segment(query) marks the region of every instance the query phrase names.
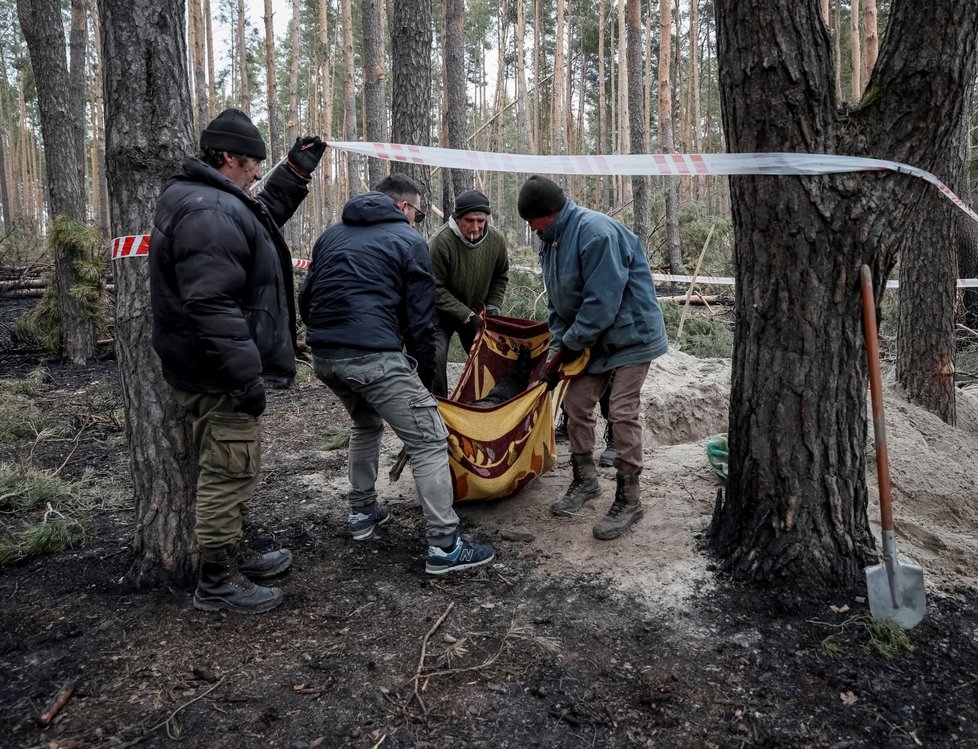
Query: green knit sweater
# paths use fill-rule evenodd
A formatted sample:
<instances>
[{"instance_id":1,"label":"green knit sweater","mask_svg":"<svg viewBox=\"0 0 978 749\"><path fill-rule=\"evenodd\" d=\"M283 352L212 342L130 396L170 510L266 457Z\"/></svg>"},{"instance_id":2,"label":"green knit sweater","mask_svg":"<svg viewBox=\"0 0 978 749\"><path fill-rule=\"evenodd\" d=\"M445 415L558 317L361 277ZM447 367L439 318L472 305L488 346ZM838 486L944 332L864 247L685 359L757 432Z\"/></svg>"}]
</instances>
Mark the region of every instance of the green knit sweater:
<instances>
[{"instance_id":1,"label":"green knit sweater","mask_svg":"<svg viewBox=\"0 0 978 749\"><path fill-rule=\"evenodd\" d=\"M437 309L440 314L463 324L477 305L501 307L508 282L508 258L505 240L501 232L491 226L487 226L487 233L480 241L474 244L463 238L457 231L457 224L451 219L428 240L437 292Z\"/></svg>"}]
</instances>

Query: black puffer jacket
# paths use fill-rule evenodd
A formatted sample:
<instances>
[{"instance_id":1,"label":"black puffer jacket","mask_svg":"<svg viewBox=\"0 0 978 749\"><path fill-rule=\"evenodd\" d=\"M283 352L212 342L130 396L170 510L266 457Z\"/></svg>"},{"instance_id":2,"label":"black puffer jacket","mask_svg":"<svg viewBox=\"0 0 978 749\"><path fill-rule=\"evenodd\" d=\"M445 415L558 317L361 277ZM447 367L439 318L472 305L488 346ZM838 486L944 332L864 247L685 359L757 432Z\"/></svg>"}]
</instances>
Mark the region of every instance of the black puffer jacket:
<instances>
[{"instance_id":1,"label":"black puffer jacket","mask_svg":"<svg viewBox=\"0 0 978 749\"><path fill-rule=\"evenodd\" d=\"M356 348L377 351L400 351L403 345L418 362L419 370L432 369L434 360L433 325L435 286L427 245L423 237L409 225L405 215L390 197L380 192L368 192L354 197L344 206L341 223L333 225L320 236L314 248L311 268L299 294L299 310L308 328L305 341L314 349L331 347Z\"/></svg>"},{"instance_id":2,"label":"black puffer jacket","mask_svg":"<svg viewBox=\"0 0 978 749\"><path fill-rule=\"evenodd\" d=\"M242 388L264 377L267 385L287 387L295 376L295 312L293 274L289 250L278 227L289 219L308 192L306 182L284 167L275 170L257 199L196 158L187 158L180 173L169 180L160 196L149 251L154 347L161 359L164 378L174 387L191 392L220 393Z\"/></svg>"}]
</instances>

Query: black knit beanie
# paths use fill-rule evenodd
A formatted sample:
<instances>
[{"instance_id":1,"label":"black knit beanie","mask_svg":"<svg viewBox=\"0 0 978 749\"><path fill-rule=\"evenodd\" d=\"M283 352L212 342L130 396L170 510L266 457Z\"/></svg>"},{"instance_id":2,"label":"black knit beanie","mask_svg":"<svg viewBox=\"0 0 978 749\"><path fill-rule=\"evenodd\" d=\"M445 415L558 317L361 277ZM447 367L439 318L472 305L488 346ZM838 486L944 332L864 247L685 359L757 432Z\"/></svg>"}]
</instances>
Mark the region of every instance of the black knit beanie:
<instances>
[{"instance_id":1,"label":"black knit beanie","mask_svg":"<svg viewBox=\"0 0 978 749\"><path fill-rule=\"evenodd\" d=\"M228 108L219 114L201 133L200 142L201 148L228 152L264 160L267 156L266 146L260 132L245 113L235 108Z\"/></svg>"},{"instance_id":2,"label":"black knit beanie","mask_svg":"<svg viewBox=\"0 0 978 749\"><path fill-rule=\"evenodd\" d=\"M521 187L518 198L518 213L525 220L547 216L560 211L566 202L566 197L562 188L550 179L537 175L528 178Z\"/></svg>"},{"instance_id":3,"label":"black knit beanie","mask_svg":"<svg viewBox=\"0 0 978 749\"><path fill-rule=\"evenodd\" d=\"M457 197L455 204L455 209L452 216L456 220L469 213L475 212L484 213L491 216L491 212L488 199L482 192L475 190L471 190L460 193Z\"/></svg>"}]
</instances>

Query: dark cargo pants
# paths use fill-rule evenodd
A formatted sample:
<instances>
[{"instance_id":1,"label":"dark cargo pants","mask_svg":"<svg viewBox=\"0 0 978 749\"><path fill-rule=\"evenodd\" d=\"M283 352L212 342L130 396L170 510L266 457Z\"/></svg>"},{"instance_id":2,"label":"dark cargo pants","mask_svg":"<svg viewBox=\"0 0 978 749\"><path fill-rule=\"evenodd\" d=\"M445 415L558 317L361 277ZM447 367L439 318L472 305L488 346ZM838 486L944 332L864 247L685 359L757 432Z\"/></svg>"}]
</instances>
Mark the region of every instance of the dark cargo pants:
<instances>
[{"instance_id":1,"label":"dark cargo pants","mask_svg":"<svg viewBox=\"0 0 978 749\"><path fill-rule=\"evenodd\" d=\"M260 468L260 428L258 419L247 414L234 412L230 394L196 393L174 390L177 400L193 419L193 440L197 450L199 471L197 484L195 532L199 546L203 548L218 548L239 542L242 536L245 505L254 495Z\"/></svg>"}]
</instances>

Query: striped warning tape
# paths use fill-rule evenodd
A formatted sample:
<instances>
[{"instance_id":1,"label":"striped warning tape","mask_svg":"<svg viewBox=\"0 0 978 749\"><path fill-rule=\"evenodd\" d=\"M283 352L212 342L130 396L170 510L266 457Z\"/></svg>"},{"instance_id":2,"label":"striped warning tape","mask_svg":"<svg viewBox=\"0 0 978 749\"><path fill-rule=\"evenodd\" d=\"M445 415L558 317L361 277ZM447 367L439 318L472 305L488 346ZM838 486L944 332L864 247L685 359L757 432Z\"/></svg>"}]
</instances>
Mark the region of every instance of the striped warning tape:
<instances>
[{"instance_id":1,"label":"striped warning tape","mask_svg":"<svg viewBox=\"0 0 978 749\"><path fill-rule=\"evenodd\" d=\"M943 195L974 220L978 222L978 215L952 191L930 172L899 162L868 158L827 154L780 153L577 155L535 155L486 152L396 144L329 141L330 147L386 160L455 169L577 175L617 175L700 176L746 175L802 176L871 171L888 171L911 175L934 185Z\"/></svg>"},{"instance_id":2,"label":"striped warning tape","mask_svg":"<svg viewBox=\"0 0 978 749\"><path fill-rule=\"evenodd\" d=\"M113 238L111 256L113 260L139 256L147 256L149 252L150 235L144 234ZM293 267L299 269L309 269L311 261L307 259L297 258L292 258L291 262Z\"/></svg>"}]
</instances>

